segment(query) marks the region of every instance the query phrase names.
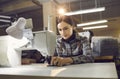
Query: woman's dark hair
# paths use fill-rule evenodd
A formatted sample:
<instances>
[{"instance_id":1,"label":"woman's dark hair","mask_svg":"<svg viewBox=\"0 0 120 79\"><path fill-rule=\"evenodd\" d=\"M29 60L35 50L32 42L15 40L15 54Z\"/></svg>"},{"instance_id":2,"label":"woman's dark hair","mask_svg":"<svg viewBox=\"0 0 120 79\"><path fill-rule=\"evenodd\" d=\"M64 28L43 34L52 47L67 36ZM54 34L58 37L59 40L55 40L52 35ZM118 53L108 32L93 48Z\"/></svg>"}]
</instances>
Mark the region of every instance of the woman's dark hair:
<instances>
[{"instance_id":1,"label":"woman's dark hair","mask_svg":"<svg viewBox=\"0 0 120 79\"><path fill-rule=\"evenodd\" d=\"M90 39L89 40L91 44L92 38L94 35L93 31L89 30L88 31L90 34Z\"/></svg>"},{"instance_id":2,"label":"woman's dark hair","mask_svg":"<svg viewBox=\"0 0 120 79\"><path fill-rule=\"evenodd\" d=\"M74 22L72 17L70 16L59 16L57 20L57 24L62 22L63 21L71 25L71 26L75 26L75 22Z\"/></svg>"},{"instance_id":3,"label":"woman's dark hair","mask_svg":"<svg viewBox=\"0 0 120 79\"><path fill-rule=\"evenodd\" d=\"M89 32L91 37L95 36L94 35L93 31L89 30L87 31Z\"/></svg>"}]
</instances>

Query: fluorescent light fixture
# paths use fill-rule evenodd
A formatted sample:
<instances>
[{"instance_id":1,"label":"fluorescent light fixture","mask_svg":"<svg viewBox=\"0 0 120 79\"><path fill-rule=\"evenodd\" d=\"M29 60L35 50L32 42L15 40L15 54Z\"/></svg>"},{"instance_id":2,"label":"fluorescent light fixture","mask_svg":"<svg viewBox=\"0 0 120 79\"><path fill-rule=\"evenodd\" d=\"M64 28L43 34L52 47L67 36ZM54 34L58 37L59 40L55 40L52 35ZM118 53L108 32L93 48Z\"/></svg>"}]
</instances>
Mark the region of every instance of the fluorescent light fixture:
<instances>
[{"instance_id":1,"label":"fluorescent light fixture","mask_svg":"<svg viewBox=\"0 0 120 79\"><path fill-rule=\"evenodd\" d=\"M95 8L82 10L70 12L63 14L67 16L82 14L91 13L96 12L100 12L105 10L105 7L101 7L99 8Z\"/></svg>"},{"instance_id":2,"label":"fluorescent light fixture","mask_svg":"<svg viewBox=\"0 0 120 79\"><path fill-rule=\"evenodd\" d=\"M82 26L86 26L90 25L103 23L108 22L107 20L101 20L97 21L89 22L85 23L77 24L77 26L82 27Z\"/></svg>"},{"instance_id":3,"label":"fluorescent light fixture","mask_svg":"<svg viewBox=\"0 0 120 79\"><path fill-rule=\"evenodd\" d=\"M12 17L1 15L0 14L0 18L5 18L10 19Z\"/></svg>"},{"instance_id":4,"label":"fluorescent light fixture","mask_svg":"<svg viewBox=\"0 0 120 79\"><path fill-rule=\"evenodd\" d=\"M102 25L100 26L96 26L88 27L84 27L83 30L93 29L104 28L109 27L106 25Z\"/></svg>"},{"instance_id":5,"label":"fluorescent light fixture","mask_svg":"<svg viewBox=\"0 0 120 79\"><path fill-rule=\"evenodd\" d=\"M0 19L0 22L4 22L9 23L12 21L8 20Z\"/></svg>"}]
</instances>

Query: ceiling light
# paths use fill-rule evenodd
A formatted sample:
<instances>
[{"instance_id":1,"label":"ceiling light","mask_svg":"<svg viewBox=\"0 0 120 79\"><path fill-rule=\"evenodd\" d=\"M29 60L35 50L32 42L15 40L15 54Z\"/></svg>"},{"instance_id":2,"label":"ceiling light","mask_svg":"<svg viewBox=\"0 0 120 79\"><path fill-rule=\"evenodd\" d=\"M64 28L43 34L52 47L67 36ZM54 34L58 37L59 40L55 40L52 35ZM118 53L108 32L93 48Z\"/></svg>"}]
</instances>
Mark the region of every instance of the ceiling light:
<instances>
[{"instance_id":1,"label":"ceiling light","mask_svg":"<svg viewBox=\"0 0 120 79\"><path fill-rule=\"evenodd\" d=\"M91 13L96 12L100 12L105 10L105 7L101 7L99 8L95 8L82 10L70 12L65 13L64 15L68 16L81 14Z\"/></svg>"},{"instance_id":2,"label":"ceiling light","mask_svg":"<svg viewBox=\"0 0 120 79\"><path fill-rule=\"evenodd\" d=\"M58 12L60 15L64 15L65 13L65 9L61 8L58 10Z\"/></svg>"},{"instance_id":3,"label":"ceiling light","mask_svg":"<svg viewBox=\"0 0 120 79\"><path fill-rule=\"evenodd\" d=\"M0 19L0 22L4 22L9 23L12 21L8 20Z\"/></svg>"},{"instance_id":4,"label":"ceiling light","mask_svg":"<svg viewBox=\"0 0 120 79\"><path fill-rule=\"evenodd\" d=\"M1 15L0 14L0 18L5 18L10 19L12 17Z\"/></svg>"},{"instance_id":5,"label":"ceiling light","mask_svg":"<svg viewBox=\"0 0 120 79\"><path fill-rule=\"evenodd\" d=\"M93 29L104 28L109 27L106 25L102 25L100 26L96 26L88 27L84 27L83 30Z\"/></svg>"},{"instance_id":6,"label":"ceiling light","mask_svg":"<svg viewBox=\"0 0 120 79\"><path fill-rule=\"evenodd\" d=\"M90 22L78 24L76 25L80 27L82 26L86 26L90 25L103 23L108 22L107 20L101 20L97 21Z\"/></svg>"}]
</instances>

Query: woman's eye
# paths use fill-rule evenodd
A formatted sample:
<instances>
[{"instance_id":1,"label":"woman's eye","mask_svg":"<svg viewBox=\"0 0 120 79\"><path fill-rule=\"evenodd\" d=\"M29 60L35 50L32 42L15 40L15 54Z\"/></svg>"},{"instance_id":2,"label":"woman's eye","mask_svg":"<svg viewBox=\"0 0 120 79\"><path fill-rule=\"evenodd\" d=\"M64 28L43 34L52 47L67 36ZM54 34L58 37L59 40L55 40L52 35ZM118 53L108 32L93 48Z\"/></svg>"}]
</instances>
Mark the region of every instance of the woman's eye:
<instances>
[{"instance_id":1,"label":"woman's eye","mask_svg":"<svg viewBox=\"0 0 120 79\"><path fill-rule=\"evenodd\" d=\"M60 31L64 30L68 30L70 28L66 27L62 29L57 29Z\"/></svg>"},{"instance_id":2,"label":"woman's eye","mask_svg":"<svg viewBox=\"0 0 120 79\"><path fill-rule=\"evenodd\" d=\"M69 28L65 28L62 30L67 30Z\"/></svg>"},{"instance_id":3,"label":"woman's eye","mask_svg":"<svg viewBox=\"0 0 120 79\"><path fill-rule=\"evenodd\" d=\"M58 29L60 31L63 29Z\"/></svg>"}]
</instances>

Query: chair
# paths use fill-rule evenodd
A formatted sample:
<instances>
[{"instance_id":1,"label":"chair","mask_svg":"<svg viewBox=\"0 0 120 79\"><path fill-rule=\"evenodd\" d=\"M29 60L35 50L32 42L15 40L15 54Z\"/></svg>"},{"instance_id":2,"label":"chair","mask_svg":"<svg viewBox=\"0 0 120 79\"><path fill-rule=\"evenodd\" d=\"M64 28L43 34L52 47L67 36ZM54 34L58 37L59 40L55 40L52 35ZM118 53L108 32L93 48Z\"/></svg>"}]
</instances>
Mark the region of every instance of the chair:
<instances>
[{"instance_id":1,"label":"chair","mask_svg":"<svg viewBox=\"0 0 120 79\"><path fill-rule=\"evenodd\" d=\"M118 43L117 39L114 38L109 36L93 36L92 39L91 45L92 44L93 55L95 59L95 62L105 62L108 61L106 62L110 61L114 61L118 55L119 50L118 49Z\"/></svg>"}]
</instances>

